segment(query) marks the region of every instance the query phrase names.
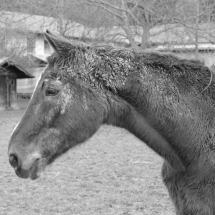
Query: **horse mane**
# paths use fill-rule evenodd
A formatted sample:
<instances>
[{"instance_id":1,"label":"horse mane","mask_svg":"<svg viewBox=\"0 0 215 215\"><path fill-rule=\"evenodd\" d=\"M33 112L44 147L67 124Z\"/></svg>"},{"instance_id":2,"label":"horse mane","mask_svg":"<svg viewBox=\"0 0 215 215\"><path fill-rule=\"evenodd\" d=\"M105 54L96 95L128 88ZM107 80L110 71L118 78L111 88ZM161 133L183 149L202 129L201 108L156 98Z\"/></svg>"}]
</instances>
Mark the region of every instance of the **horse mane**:
<instances>
[{"instance_id":1,"label":"horse mane","mask_svg":"<svg viewBox=\"0 0 215 215\"><path fill-rule=\"evenodd\" d=\"M102 45L81 43L76 41L73 49L65 52L65 55L61 55L53 54L47 59L50 66L54 67L57 66L58 70L52 72L53 77L60 77L67 80L74 77L87 82L93 87L106 88L115 92L117 87L124 85L127 78L130 74L135 73L150 72L158 74L164 74L170 78L184 92L184 89L190 90L190 88L195 89L196 95L201 94L209 88L213 84L213 72L199 60L190 60L178 57L170 53L164 53L152 51L139 51L127 48L119 47L115 47L105 44Z\"/></svg>"}]
</instances>

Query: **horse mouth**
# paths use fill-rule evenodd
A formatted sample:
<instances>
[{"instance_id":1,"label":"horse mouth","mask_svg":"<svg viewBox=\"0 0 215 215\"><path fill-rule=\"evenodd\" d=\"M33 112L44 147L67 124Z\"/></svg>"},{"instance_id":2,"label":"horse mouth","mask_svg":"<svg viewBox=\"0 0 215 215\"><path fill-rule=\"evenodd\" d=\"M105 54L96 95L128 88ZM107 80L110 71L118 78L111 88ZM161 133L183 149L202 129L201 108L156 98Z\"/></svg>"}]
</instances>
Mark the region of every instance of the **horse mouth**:
<instances>
[{"instance_id":1,"label":"horse mouth","mask_svg":"<svg viewBox=\"0 0 215 215\"><path fill-rule=\"evenodd\" d=\"M32 165L29 172L29 178L32 180L34 180L40 177L41 173L44 172L45 168L47 165L47 164L44 158L39 158L35 160Z\"/></svg>"},{"instance_id":2,"label":"horse mouth","mask_svg":"<svg viewBox=\"0 0 215 215\"><path fill-rule=\"evenodd\" d=\"M30 170L26 170L19 168L15 170L15 172L18 177L26 179L27 178L31 178L29 179L34 180L40 177L41 173L45 170L45 168L47 165L46 160L43 158L37 158L32 164Z\"/></svg>"}]
</instances>

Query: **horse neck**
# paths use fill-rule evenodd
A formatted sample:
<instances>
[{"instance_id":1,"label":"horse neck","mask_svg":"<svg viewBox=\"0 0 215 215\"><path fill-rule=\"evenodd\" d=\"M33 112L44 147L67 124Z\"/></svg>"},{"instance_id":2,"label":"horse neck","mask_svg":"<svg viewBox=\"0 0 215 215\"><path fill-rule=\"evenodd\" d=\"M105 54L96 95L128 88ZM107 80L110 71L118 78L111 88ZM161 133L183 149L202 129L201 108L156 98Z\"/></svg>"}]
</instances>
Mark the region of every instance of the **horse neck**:
<instances>
[{"instance_id":1,"label":"horse neck","mask_svg":"<svg viewBox=\"0 0 215 215\"><path fill-rule=\"evenodd\" d=\"M129 131L145 143L154 151L166 160L175 169L182 171L185 169L184 163L183 162L177 153L171 145L163 135L155 128L151 125L145 117L136 111L136 110L132 109L129 115L128 114L124 121L125 122L121 122L121 126Z\"/></svg>"},{"instance_id":2,"label":"horse neck","mask_svg":"<svg viewBox=\"0 0 215 215\"><path fill-rule=\"evenodd\" d=\"M198 151L200 146L207 131L202 127L206 122L201 121L200 117L195 116L202 115L194 111L194 105L187 104L191 98L186 98L187 100L180 103L173 101L169 103L168 98L164 98L164 100L157 100L162 97L161 92L148 92L136 83L133 83L128 85L122 90L117 92L117 96L120 98L118 103L124 103L124 105L115 105L115 114L113 114L115 121L111 123L126 129L148 145L152 149L170 163L170 165L176 169L182 170L192 162L196 162ZM116 110L118 106L120 106L120 111ZM193 116L192 110L195 112Z\"/></svg>"},{"instance_id":3,"label":"horse neck","mask_svg":"<svg viewBox=\"0 0 215 215\"><path fill-rule=\"evenodd\" d=\"M144 116L136 111L135 108L126 101L116 96L115 98L112 97L109 102L111 105L110 112L107 118L104 123L111 124L116 126L121 127L127 130L133 134L138 138L144 142L152 149L169 162L172 167L182 172L185 168L183 163L175 151L170 145L166 139L150 124Z\"/></svg>"},{"instance_id":4,"label":"horse neck","mask_svg":"<svg viewBox=\"0 0 215 215\"><path fill-rule=\"evenodd\" d=\"M110 102L112 111L108 120L111 124L115 124L128 130L144 142L157 153L167 160L170 164L176 168L180 168L189 165L197 160L201 145L207 132L204 126L208 124L207 117L207 111L200 105L207 106L206 102L203 96L197 99L192 97L198 96L198 93L201 92L203 83L196 83L196 81L203 78L203 74L200 73L196 74L194 63L184 62L185 66L180 69L175 68L171 74L167 68L171 67L168 63L160 68L144 65L144 55L136 62L138 70L134 67L132 71L129 70L124 82L117 81L109 87L116 86L113 91L115 93L116 101L112 102L114 99ZM197 65L197 71L203 71L202 65ZM199 108L196 110L195 102L203 104L198 104ZM210 108L211 112L215 113L212 106ZM190 73L184 74L184 69ZM177 65L179 60L174 59ZM119 76L117 80L123 78ZM111 105L116 102L117 105ZM163 62L161 58L160 64Z\"/></svg>"}]
</instances>

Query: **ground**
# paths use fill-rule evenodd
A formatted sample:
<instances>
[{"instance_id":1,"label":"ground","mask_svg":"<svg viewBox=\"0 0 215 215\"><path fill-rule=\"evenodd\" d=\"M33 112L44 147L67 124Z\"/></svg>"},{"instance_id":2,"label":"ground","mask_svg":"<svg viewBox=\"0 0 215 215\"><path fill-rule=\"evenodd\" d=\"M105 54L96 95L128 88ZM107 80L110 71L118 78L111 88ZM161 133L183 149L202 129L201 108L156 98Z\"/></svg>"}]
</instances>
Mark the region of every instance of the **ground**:
<instances>
[{"instance_id":1,"label":"ground","mask_svg":"<svg viewBox=\"0 0 215 215\"><path fill-rule=\"evenodd\" d=\"M21 179L17 177L8 162L7 151L8 143L12 130L21 117L23 111L5 111L0 113L0 149L1 153L0 160L0 215L86 215L166 215L174 215L174 209L165 187L162 182L160 174L163 160L151 150L147 146L125 130L114 127L104 126L87 142L71 150L60 158L55 161L54 164L47 168L43 176L35 181L27 179Z\"/></svg>"}]
</instances>

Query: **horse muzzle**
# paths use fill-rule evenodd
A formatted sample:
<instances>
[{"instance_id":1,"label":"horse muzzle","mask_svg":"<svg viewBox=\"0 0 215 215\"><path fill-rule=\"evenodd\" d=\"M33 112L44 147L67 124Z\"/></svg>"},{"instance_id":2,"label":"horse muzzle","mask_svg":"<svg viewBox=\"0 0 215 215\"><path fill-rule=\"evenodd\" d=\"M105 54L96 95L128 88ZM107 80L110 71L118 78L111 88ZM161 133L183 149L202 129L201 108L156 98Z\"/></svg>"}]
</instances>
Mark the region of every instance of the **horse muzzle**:
<instances>
[{"instance_id":1,"label":"horse muzzle","mask_svg":"<svg viewBox=\"0 0 215 215\"><path fill-rule=\"evenodd\" d=\"M41 157L40 153L36 152L29 154L25 159L25 156L18 155L17 153L11 152L9 154L9 162L14 169L17 176L21 178L29 178L33 180L37 179L41 174L44 170L47 164L46 159Z\"/></svg>"}]
</instances>

